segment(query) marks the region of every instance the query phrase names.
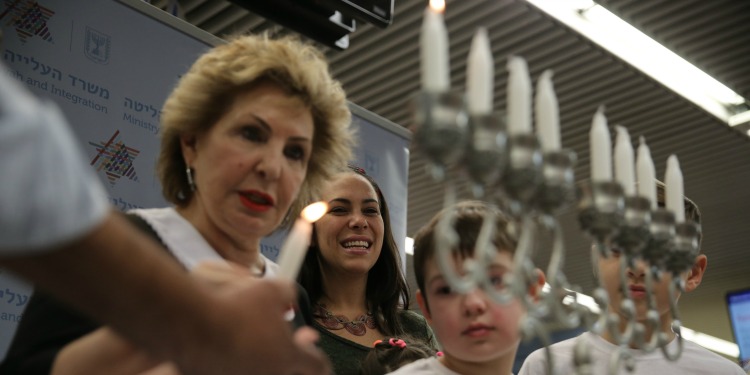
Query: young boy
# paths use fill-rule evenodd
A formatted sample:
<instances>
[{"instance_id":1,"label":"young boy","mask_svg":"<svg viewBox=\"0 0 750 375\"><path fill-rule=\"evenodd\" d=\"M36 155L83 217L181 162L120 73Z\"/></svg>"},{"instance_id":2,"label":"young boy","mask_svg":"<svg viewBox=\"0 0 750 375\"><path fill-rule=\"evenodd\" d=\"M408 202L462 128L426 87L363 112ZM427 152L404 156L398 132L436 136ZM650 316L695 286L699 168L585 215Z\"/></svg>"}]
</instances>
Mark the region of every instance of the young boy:
<instances>
[{"instance_id":1,"label":"young boy","mask_svg":"<svg viewBox=\"0 0 750 375\"><path fill-rule=\"evenodd\" d=\"M660 349L649 353L642 350L629 349L635 361L634 375L702 374L746 375L739 366L724 358L685 339L681 357L675 362L666 359ZM600 336L590 332L586 332L577 337L559 342L550 347L553 357L554 373L560 375L574 374L573 350L579 340L584 340L591 351L591 369L593 374L607 374L610 357L618 348L611 334L607 330ZM606 259L600 259L594 270L602 275L603 283L609 295L609 310L619 315L622 324L619 330L623 330L627 320L621 310L621 304L624 297L620 290L619 268L621 259L618 252L614 251L612 256ZM660 318L659 330L667 334L671 340L667 347L671 353L676 352L678 344L671 327L672 321L672 313L670 309L668 288L672 280L671 276L665 274L653 289ZM644 263L639 261L634 268L628 268L626 273L628 286L636 309L636 320L641 323L645 323L648 309L647 296L645 290L645 277L647 269ZM702 254L697 256L691 270L680 275L685 282L685 292L691 292L699 286L707 266L707 257ZM542 348L527 357L518 375L546 375L547 358ZM685 218L700 224L700 211L695 203L685 197ZM657 199L659 206L664 207L665 195L664 184L658 182L657 187ZM654 332L646 328L646 340L649 340Z\"/></svg>"},{"instance_id":2,"label":"young boy","mask_svg":"<svg viewBox=\"0 0 750 375\"><path fill-rule=\"evenodd\" d=\"M510 375L519 341L519 322L524 312L520 302L515 300L505 306L492 301L485 291L476 288L464 295L453 291L439 268L434 240L437 223L447 214L455 214L455 227L460 239L458 247L451 249L456 272L461 274L465 262L474 257L474 246L486 212L497 220L493 244L499 250L486 270L497 288L503 288L503 278L508 277L513 270L513 256L516 244L507 231L507 221L503 214L482 202L466 201L444 209L416 234L414 244L414 272L419 289L416 295L419 306L442 346L444 356L422 359L405 366L392 373L397 375L446 374L481 375L485 374ZM544 276L539 271L538 286L531 292L536 293L544 283Z\"/></svg>"}]
</instances>

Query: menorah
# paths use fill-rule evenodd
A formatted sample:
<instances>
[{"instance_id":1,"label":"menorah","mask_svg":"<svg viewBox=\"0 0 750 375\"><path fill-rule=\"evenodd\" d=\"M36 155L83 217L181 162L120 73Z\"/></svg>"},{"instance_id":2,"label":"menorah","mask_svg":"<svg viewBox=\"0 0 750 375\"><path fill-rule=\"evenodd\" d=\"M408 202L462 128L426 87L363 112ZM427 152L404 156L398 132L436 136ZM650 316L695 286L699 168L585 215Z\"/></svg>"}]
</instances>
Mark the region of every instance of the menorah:
<instances>
[{"instance_id":1,"label":"menorah","mask_svg":"<svg viewBox=\"0 0 750 375\"><path fill-rule=\"evenodd\" d=\"M609 372L615 375L621 367L633 371L632 347L652 352L660 348L666 358L673 361L680 357L683 345L676 295L685 288L680 275L691 268L699 249L700 226L685 219L682 198L682 176L675 156L670 157L667 170L667 208L657 208L653 161L643 138L638 151L638 193L636 188L632 145L625 129L618 128L615 169L618 178L612 179L611 143L602 107L594 115L591 137L592 176L590 181L577 187L574 176L575 152L560 147L557 104L552 87L552 72L547 70L539 79L536 100L537 135L531 132L531 87L525 60L512 56L508 62L508 107L505 115L492 112L493 66L485 31L478 31L469 54L467 92L465 96L450 91L447 81L447 38L440 14L428 8L425 12L422 39L422 88L414 100L414 142L427 159L431 178L444 186L444 208L456 202L456 181L468 178L474 196L500 208L510 216L518 238L513 275L505 280L507 288L495 289L486 270L496 251L491 241L495 216L486 215L478 237L473 259L464 263L464 272L455 272L451 249L458 245L458 235L453 226L454 217L449 213L442 218L435 233L436 255L441 270L453 290L462 294L480 287L497 303L504 304L518 298L529 311L520 326L524 338L539 337L546 348L551 344L550 335L542 321L551 320L566 328L583 327L597 334L608 333L620 347L609 363ZM575 300L566 305L563 301L573 288L562 273L565 257L564 234L557 216L562 209L576 203L581 228L592 240L592 264L602 258L620 256L620 287L623 298L619 309L625 321L609 310L610 300L600 275L592 295L601 311L594 319L590 311ZM536 276L532 254L541 236L553 239L546 273L549 284L548 292L537 302L528 296ZM657 281L669 276L669 297L677 343L676 350L668 350L669 336L661 331L654 290ZM635 305L627 285L627 269L645 263L648 310L645 321L637 322ZM575 367L578 374L590 374L590 349L581 344L575 347ZM553 360L547 348L548 373L552 374Z\"/></svg>"}]
</instances>

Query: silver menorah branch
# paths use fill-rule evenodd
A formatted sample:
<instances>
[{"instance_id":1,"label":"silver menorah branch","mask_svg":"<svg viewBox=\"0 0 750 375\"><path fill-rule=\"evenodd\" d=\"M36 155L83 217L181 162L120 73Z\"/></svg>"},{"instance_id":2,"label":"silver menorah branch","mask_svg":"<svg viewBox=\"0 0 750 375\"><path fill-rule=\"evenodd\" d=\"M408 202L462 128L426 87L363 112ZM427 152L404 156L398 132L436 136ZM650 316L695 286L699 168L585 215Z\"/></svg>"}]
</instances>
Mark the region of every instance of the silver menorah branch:
<instances>
[{"instance_id":1,"label":"silver menorah branch","mask_svg":"<svg viewBox=\"0 0 750 375\"><path fill-rule=\"evenodd\" d=\"M480 287L497 303L505 304L517 298L529 311L520 326L524 338L539 337L547 347L550 343L550 335L541 320L552 314L570 327L579 324L582 308L574 303L572 308L562 305L563 297L560 293L570 287L562 271L565 256L563 234L555 215L559 210L574 201L575 186L573 169L576 158L573 152L566 150L542 153L537 137L532 134L506 135L504 118L498 114L478 115L467 115L457 96L450 93L434 93L420 92L414 101L415 121L415 143L429 160L429 172L433 179L445 186L444 207L451 206L456 200L455 180L466 176L471 184L473 195L503 208L511 217L519 239L514 258L514 272L505 279L507 287L497 288L486 271L497 251L492 242L496 226L494 213L485 216L475 245L474 257L464 262L462 270L455 269L452 252L459 243L459 237L455 230L455 213L448 211L439 221L435 232L436 258L446 280L453 290L463 294ZM531 259L542 229L553 236L552 260L547 271L551 278L551 288L557 292L538 301L530 297L532 288L537 288L538 273ZM550 357L548 362L551 370L552 362Z\"/></svg>"}]
</instances>

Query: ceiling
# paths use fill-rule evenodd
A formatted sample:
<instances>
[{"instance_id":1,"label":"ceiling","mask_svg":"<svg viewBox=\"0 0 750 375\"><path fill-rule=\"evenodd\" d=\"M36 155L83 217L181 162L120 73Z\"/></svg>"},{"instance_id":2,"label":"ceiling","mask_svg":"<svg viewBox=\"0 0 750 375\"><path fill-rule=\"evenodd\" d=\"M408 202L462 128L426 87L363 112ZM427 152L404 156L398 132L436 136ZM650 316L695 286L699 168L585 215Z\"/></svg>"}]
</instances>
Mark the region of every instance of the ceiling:
<instances>
[{"instance_id":1,"label":"ceiling","mask_svg":"<svg viewBox=\"0 0 750 375\"><path fill-rule=\"evenodd\" d=\"M559 102L563 146L577 152L576 179L587 178L589 173L588 133L592 116L598 106L604 103L609 123L627 126L632 137L646 136L659 176L663 176L667 157L673 153L679 156L684 176L686 194L699 204L703 214L704 250L709 259L708 271L701 287L681 300L683 319L688 327L732 341L724 300L726 291L750 287L750 165L750 139L741 127L732 128L561 24L523 0L448 0L445 17L450 39L451 87L458 91L465 88L465 62L473 33L480 24L488 29L495 61L495 109L506 108L505 57L512 54L525 57L534 81L544 69L554 69L554 83ZM745 97L750 99L750 1L736 0L599 0L601 4ZM396 0L393 24L384 30L361 22L351 35L349 49L342 51L326 49L334 76L342 82L352 102L405 127L411 124L408 101L419 88L419 31L426 0ZM189 22L220 37L239 32L256 32L280 27L225 0L179 0L183 17ZM410 163L407 232L410 236L433 215L441 205L443 189L426 174L425 161L419 150L412 150ZM592 280L587 240L577 226L574 212L561 214L568 242L565 272L571 282L590 293ZM537 258L540 265L545 266L549 254L540 253ZM163 7L169 0L151 1ZM459 190L468 197L466 185Z\"/></svg>"}]
</instances>

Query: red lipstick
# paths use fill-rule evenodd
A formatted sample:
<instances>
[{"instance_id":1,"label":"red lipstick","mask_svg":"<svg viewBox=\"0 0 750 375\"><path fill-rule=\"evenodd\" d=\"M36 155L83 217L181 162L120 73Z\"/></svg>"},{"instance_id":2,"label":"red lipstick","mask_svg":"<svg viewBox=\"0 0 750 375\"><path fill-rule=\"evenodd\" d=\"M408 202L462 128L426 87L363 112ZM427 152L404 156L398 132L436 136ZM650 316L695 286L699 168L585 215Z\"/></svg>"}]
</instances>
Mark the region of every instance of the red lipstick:
<instances>
[{"instance_id":1,"label":"red lipstick","mask_svg":"<svg viewBox=\"0 0 750 375\"><path fill-rule=\"evenodd\" d=\"M259 191L253 190L247 190L239 193L239 197L241 202L243 206L252 211L259 212L264 212L268 210L273 207L274 203L273 198L269 195Z\"/></svg>"}]
</instances>

